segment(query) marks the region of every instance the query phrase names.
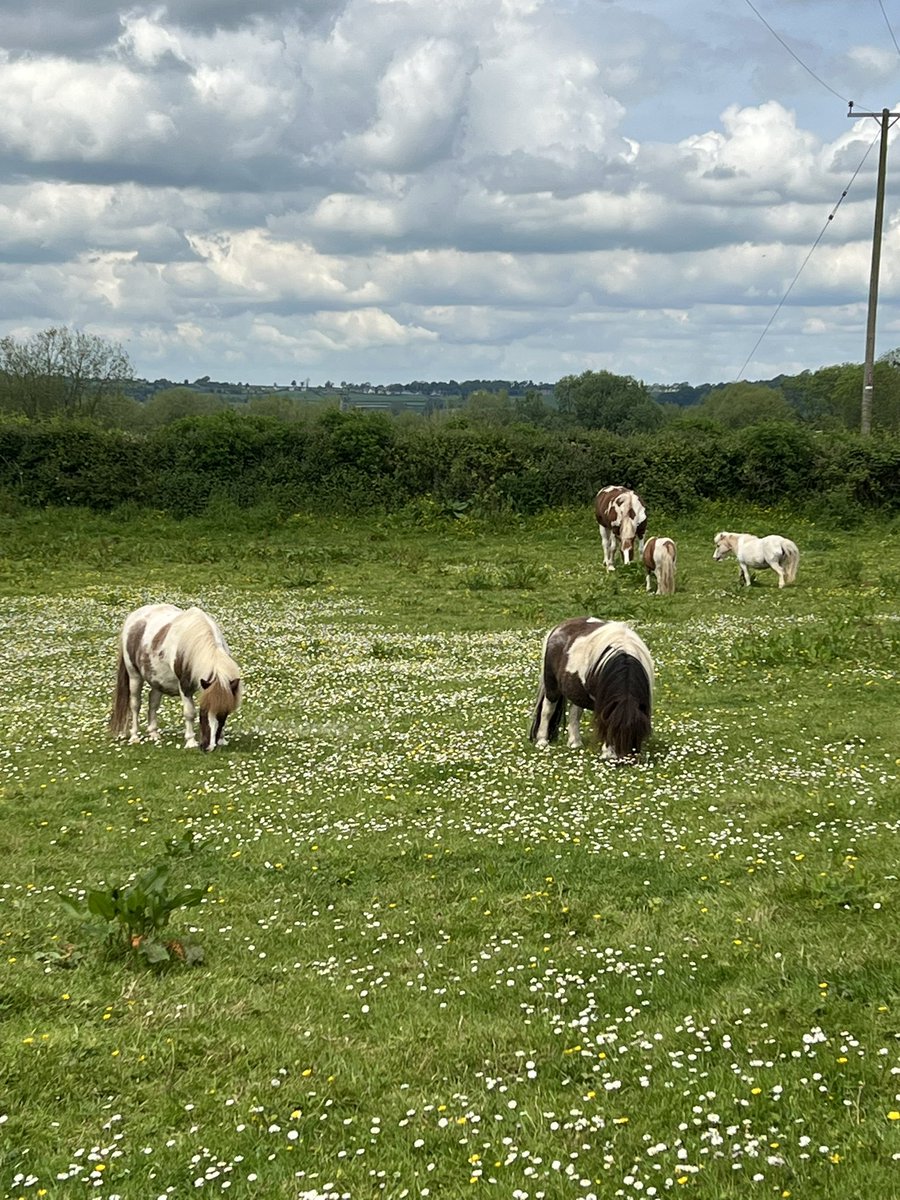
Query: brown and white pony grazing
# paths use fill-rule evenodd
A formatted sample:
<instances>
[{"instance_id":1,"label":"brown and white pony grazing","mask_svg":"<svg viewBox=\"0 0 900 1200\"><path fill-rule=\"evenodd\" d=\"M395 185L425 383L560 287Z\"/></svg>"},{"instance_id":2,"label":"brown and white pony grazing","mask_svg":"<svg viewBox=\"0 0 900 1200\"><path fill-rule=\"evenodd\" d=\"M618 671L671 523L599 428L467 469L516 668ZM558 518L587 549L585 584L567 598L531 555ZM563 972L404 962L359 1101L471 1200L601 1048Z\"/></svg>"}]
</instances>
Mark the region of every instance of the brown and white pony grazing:
<instances>
[{"instance_id":1,"label":"brown and white pony grazing","mask_svg":"<svg viewBox=\"0 0 900 1200\"><path fill-rule=\"evenodd\" d=\"M761 538L748 534L721 532L715 535L714 561L720 561L730 554L734 554L739 564L741 582L750 587L751 581L750 569L770 568L777 574L779 589L795 581L800 557L798 548L793 541L775 534Z\"/></svg>"},{"instance_id":2,"label":"brown and white pony grazing","mask_svg":"<svg viewBox=\"0 0 900 1200\"><path fill-rule=\"evenodd\" d=\"M656 575L657 594L671 594L675 592L677 558L676 545L671 538L654 536L649 539L644 547L642 556L646 574L646 590L651 592L651 576Z\"/></svg>"},{"instance_id":3,"label":"brown and white pony grazing","mask_svg":"<svg viewBox=\"0 0 900 1200\"><path fill-rule=\"evenodd\" d=\"M592 710L598 741L602 747L602 757L613 761L637 754L651 732L651 713L654 678L654 664L648 647L630 627L620 622L581 617L564 621L548 633L543 644L541 679L529 737L541 750L556 739L569 702L568 745L572 748L581 748L580 719L584 709Z\"/></svg>"},{"instance_id":4,"label":"brown and white pony grazing","mask_svg":"<svg viewBox=\"0 0 900 1200\"><path fill-rule=\"evenodd\" d=\"M119 640L117 679L109 728L114 735L123 736L130 730L129 743L140 742L138 724L143 684L149 684L148 735L152 741L159 741L157 714L162 695L181 695L185 727L185 749L197 747L194 729L196 713L194 694L200 689L200 749L213 751L221 740L227 717L237 709L242 697L243 687L240 669L231 657L220 629L213 619L196 606L183 610L171 604L150 604L135 610L125 620Z\"/></svg>"},{"instance_id":5,"label":"brown and white pony grazing","mask_svg":"<svg viewBox=\"0 0 900 1200\"><path fill-rule=\"evenodd\" d=\"M643 551L643 540L647 523L647 516L643 503L635 492L618 485L610 485L600 490L595 499L595 513L603 546L604 560L607 571L615 570L614 558L618 539L624 564L629 564L632 560L635 542L639 542L638 553Z\"/></svg>"}]
</instances>

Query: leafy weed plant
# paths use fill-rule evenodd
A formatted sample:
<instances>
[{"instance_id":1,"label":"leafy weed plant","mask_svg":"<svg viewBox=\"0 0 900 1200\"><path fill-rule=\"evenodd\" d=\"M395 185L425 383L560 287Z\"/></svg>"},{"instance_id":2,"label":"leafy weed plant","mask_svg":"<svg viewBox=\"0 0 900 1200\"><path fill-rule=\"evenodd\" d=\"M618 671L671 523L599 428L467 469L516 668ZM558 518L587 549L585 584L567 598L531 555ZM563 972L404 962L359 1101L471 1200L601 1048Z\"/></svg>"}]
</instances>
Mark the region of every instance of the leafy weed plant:
<instances>
[{"instance_id":1,"label":"leafy weed plant","mask_svg":"<svg viewBox=\"0 0 900 1200\"><path fill-rule=\"evenodd\" d=\"M201 963L203 956L200 947L189 941L173 939L164 940L162 935L169 923L172 913L180 909L197 907L203 899L204 888L190 888L173 893L169 892L170 868L166 863L149 869L132 883L108 890L96 889L89 890L83 903L64 897L60 901L65 911L89 927L93 918L99 918L101 932L110 954L138 956L154 966L177 961L193 964Z\"/></svg>"}]
</instances>

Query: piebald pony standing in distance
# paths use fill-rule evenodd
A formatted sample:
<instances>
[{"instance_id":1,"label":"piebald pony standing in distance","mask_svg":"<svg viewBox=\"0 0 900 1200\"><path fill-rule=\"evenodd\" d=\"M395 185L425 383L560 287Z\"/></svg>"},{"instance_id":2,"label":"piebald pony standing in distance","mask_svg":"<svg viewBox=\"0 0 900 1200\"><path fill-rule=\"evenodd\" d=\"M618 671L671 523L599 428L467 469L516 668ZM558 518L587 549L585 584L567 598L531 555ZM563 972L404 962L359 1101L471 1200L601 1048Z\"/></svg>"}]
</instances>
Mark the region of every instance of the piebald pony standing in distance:
<instances>
[{"instance_id":1,"label":"piebald pony standing in distance","mask_svg":"<svg viewBox=\"0 0 900 1200\"><path fill-rule=\"evenodd\" d=\"M638 554L642 553L647 523L647 515L643 503L637 493L619 485L609 485L598 492L595 499L595 514L602 542L606 571L615 571L615 555L617 538L620 545L623 561L627 566L632 560L635 542L638 541Z\"/></svg>"},{"instance_id":2,"label":"piebald pony standing in distance","mask_svg":"<svg viewBox=\"0 0 900 1200\"><path fill-rule=\"evenodd\" d=\"M568 745L572 748L581 748L580 719L584 709L592 710L602 757L614 761L637 755L651 732L651 715L654 678L654 664L649 649L638 635L625 623L581 616L564 621L548 632L543 645L540 684L529 736L541 750L556 739L569 702Z\"/></svg>"},{"instance_id":3,"label":"piebald pony standing in distance","mask_svg":"<svg viewBox=\"0 0 900 1200\"><path fill-rule=\"evenodd\" d=\"M183 707L186 749L198 746L194 730L196 711L194 695L200 689L199 705L201 737L199 745L202 750L214 750L221 740L227 717L236 710L242 700L243 686L240 669L231 657L220 628L210 616L195 606L186 610L165 603L146 605L134 611L126 618L119 639L117 678L109 727L114 736L123 736L130 731L129 743L139 743L139 715L143 685L150 685L147 733L153 742L159 740L157 714L162 695L180 695Z\"/></svg>"},{"instance_id":4,"label":"piebald pony standing in distance","mask_svg":"<svg viewBox=\"0 0 900 1200\"><path fill-rule=\"evenodd\" d=\"M748 586L752 585L750 569L771 568L778 577L778 587L782 588L795 581L800 557L798 548L794 542L778 535L771 535L761 538L749 534L726 532L720 532L715 535L714 561L720 561L730 554L734 554L739 564L741 581Z\"/></svg>"},{"instance_id":5,"label":"piebald pony standing in distance","mask_svg":"<svg viewBox=\"0 0 900 1200\"><path fill-rule=\"evenodd\" d=\"M646 591L651 592L651 577L655 574L657 583L657 595L675 594L677 555L675 542L671 538L655 536L649 539L645 545L642 556L646 574Z\"/></svg>"}]
</instances>

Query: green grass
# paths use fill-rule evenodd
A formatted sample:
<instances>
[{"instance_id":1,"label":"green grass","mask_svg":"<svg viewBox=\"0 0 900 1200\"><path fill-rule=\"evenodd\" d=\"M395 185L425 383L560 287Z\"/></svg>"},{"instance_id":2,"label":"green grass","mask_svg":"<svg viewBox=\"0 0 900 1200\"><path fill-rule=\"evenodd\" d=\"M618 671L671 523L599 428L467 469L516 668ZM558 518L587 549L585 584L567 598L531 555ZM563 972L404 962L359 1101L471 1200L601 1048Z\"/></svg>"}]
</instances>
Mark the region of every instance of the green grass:
<instances>
[{"instance_id":1,"label":"green grass","mask_svg":"<svg viewBox=\"0 0 900 1200\"><path fill-rule=\"evenodd\" d=\"M900 560L884 522L848 532L775 513L711 511L657 524L679 543L679 592L649 597L636 568L606 576L590 512L559 512L526 521L289 518L225 509L180 524L159 513L8 512L0 517L0 818L7 863L0 885L2 1062L0 1196L187 1197L510 1197L879 1197L895 1195L900 1145L900 966L897 951L900 743L896 738ZM117 630L130 608L154 599L199 603L218 618L246 675L247 697L225 747L211 756L181 750L180 705L163 701L161 746L112 743L105 732ZM543 632L561 618L585 612L632 621L658 660L654 735L639 766L607 767L589 750L536 752L526 739ZM173 912L167 934L202 946L203 965L161 971L113 954L60 901L125 884L160 862L170 865L172 889L204 887L203 905ZM734 562L712 562L712 534L721 526L792 536L802 551L797 585L780 591L771 572L740 590Z\"/></svg>"}]
</instances>

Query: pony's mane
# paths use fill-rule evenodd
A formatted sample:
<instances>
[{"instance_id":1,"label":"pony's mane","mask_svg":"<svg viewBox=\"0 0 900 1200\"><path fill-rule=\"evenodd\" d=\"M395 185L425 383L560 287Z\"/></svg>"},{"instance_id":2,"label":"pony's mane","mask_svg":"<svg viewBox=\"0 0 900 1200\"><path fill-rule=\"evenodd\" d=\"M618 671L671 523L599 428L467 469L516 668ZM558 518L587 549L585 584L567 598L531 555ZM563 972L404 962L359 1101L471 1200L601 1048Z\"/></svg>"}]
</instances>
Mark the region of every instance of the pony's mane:
<instances>
[{"instance_id":1,"label":"pony's mane","mask_svg":"<svg viewBox=\"0 0 900 1200\"><path fill-rule=\"evenodd\" d=\"M196 681L209 680L209 684L201 693L199 700L200 708L223 713L232 713L240 702L242 689L240 685L241 670L220 643L220 636L208 616L199 608L190 608L179 617L179 650Z\"/></svg>"},{"instance_id":2,"label":"pony's mane","mask_svg":"<svg viewBox=\"0 0 900 1200\"><path fill-rule=\"evenodd\" d=\"M625 490L613 499L612 505L619 517L620 531L624 534L633 533L646 515L643 505L636 493L630 490ZM626 510L630 506L635 514L630 516Z\"/></svg>"},{"instance_id":3,"label":"pony's mane","mask_svg":"<svg viewBox=\"0 0 900 1200\"><path fill-rule=\"evenodd\" d=\"M608 622L592 635L597 687L594 715L594 724L598 739L611 745L617 757L622 758L639 749L650 734L655 672L653 660L648 648L639 636L624 622Z\"/></svg>"},{"instance_id":4,"label":"pony's mane","mask_svg":"<svg viewBox=\"0 0 900 1200\"><path fill-rule=\"evenodd\" d=\"M199 672L198 677L206 677L215 672L206 670L222 652L216 637L216 631L209 617L198 608L192 608L184 611L177 619L178 627L178 648L185 662Z\"/></svg>"},{"instance_id":5,"label":"pony's mane","mask_svg":"<svg viewBox=\"0 0 900 1200\"><path fill-rule=\"evenodd\" d=\"M594 726L598 739L612 747L616 757L623 758L640 749L651 733L651 716L653 685L652 666L648 672L642 657L629 650L620 652L605 659L601 668L601 688L594 711Z\"/></svg>"},{"instance_id":6,"label":"pony's mane","mask_svg":"<svg viewBox=\"0 0 900 1200\"><path fill-rule=\"evenodd\" d=\"M621 655L626 654L636 658L646 673L652 694L655 672L653 660L647 647L640 637L624 622L610 621L600 625L587 635L590 639L595 663L601 666Z\"/></svg>"}]
</instances>

